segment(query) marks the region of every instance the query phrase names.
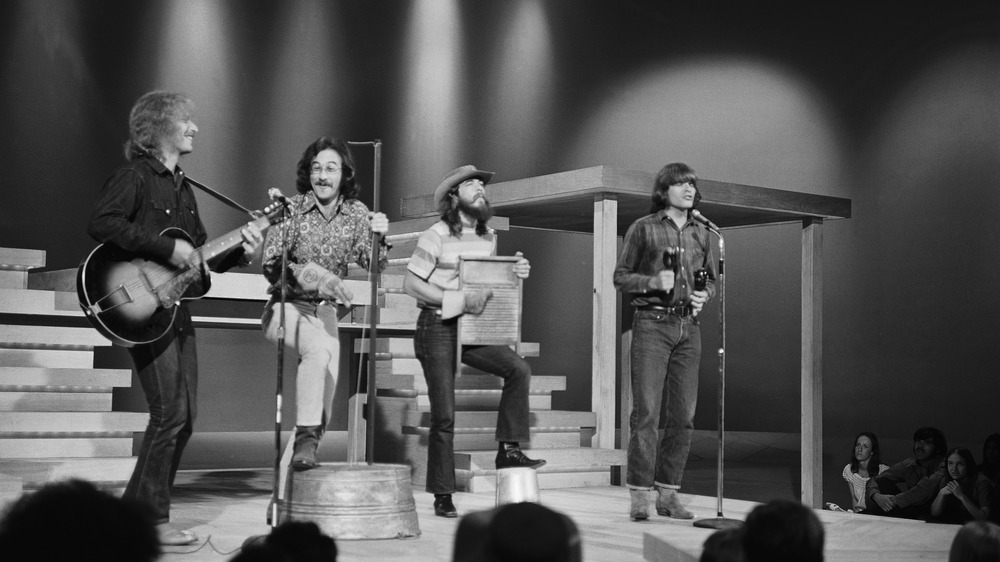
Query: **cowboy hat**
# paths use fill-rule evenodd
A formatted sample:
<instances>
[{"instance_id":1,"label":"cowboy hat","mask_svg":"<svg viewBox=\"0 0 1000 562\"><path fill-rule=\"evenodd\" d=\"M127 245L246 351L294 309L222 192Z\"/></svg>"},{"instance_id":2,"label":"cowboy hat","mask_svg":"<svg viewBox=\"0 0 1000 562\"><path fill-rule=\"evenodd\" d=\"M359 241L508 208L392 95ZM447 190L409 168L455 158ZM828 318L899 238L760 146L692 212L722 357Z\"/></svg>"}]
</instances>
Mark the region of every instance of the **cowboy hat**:
<instances>
[{"instance_id":1,"label":"cowboy hat","mask_svg":"<svg viewBox=\"0 0 1000 562\"><path fill-rule=\"evenodd\" d=\"M446 195L451 188L469 179L476 178L481 179L484 185L488 183L494 175L494 172L478 170L474 165L465 165L449 172L441 183L436 189L434 195L434 199L435 207L440 207Z\"/></svg>"}]
</instances>

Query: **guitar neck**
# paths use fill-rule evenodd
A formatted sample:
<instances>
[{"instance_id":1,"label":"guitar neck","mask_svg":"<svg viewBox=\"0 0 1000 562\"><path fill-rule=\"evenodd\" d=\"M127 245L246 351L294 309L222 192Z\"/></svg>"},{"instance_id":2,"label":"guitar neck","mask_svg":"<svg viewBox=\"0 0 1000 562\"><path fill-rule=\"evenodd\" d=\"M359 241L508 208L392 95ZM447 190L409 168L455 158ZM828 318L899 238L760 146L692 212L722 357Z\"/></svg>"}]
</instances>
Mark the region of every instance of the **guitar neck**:
<instances>
[{"instance_id":1,"label":"guitar neck","mask_svg":"<svg viewBox=\"0 0 1000 562\"><path fill-rule=\"evenodd\" d=\"M256 225L263 233L270 225L270 220L267 216L263 216L233 230L220 237L208 242L199 249L199 251L204 261L208 261L234 248L242 243L242 238L241 231L249 225Z\"/></svg>"}]
</instances>

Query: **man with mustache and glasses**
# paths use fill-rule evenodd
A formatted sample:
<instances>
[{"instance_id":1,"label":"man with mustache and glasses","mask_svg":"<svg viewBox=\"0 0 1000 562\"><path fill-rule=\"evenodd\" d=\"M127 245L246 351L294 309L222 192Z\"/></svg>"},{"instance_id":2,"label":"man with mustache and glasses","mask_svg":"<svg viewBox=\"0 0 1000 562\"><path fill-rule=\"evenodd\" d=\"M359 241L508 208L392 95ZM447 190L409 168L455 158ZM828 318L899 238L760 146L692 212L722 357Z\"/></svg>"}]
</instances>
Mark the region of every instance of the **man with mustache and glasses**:
<instances>
[{"instance_id":1,"label":"man with mustache and glasses","mask_svg":"<svg viewBox=\"0 0 1000 562\"><path fill-rule=\"evenodd\" d=\"M697 394L701 341L697 315L714 292L715 267L708 230L692 218L691 211L700 198L695 171L682 162L663 166L657 176L653 188L651 213L635 221L626 232L622 251L615 269L613 282L616 288L629 296L634 310L630 364L633 406L630 419L631 431L627 454L627 484L631 495L630 518L637 521L648 519L648 491L657 490L656 510L658 514L679 519L691 519L694 515L681 505L678 494L691 443ZM704 288L696 286L696 271L705 269ZM665 411L665 427L658 428L661 410Z\"/></svg>"},{"instance_id":2,"label":"man with mustache and glasses","mask_svg":"<svg viewBox=\"0 0 1000 562\"><path fill-rule=\"evenodd\" d=\"M418 300L420 311L414 343L416 356L421 363L427 383L431 414L426 491L435 495L435 514L442 517L458 517L451 495L456 489L453 451L457 331L457 319L461 314L481 314L492 294L489 290L465 293L460 289L458 274L459 258L489 256L496 254L496 235L487 225L492 213L484 188L494 174L466 165L449 172L436 190L433 198L442 218L422 234L407 267L403 290ZM461 362L504 379L495 437L499 443L495 468L525 467L537 468L545 464L545 460L532 460L521 451L519 443L530 439L528 425L528 397L531 373L528 363L507 346L466 346L461 349ZM514 274L523 280L529 276L530 263L522 257L514 266Z\"/></svg>"},{"instance_id":3,"label":"man with mustache and glasses","mask_svg":"<svg viewBox=\"0 0 1000 562\"><path fill-rule=\"evenodd\" d=\"M275 343L279 341L282 255L283 247L287 256L285 323L285 346L296 351L299 357L296 379L296 424L291 469L301 471L318 467L316 453L330 417L340 364L340 344L338 330L338 307L350 307L353 294L343 284L350 263L354 262L367 269L371 268L372 232L386 233L389 223L384 213L372 213L358 198L359 188L355 180L355 163L346 141L322 136L307 147L298 162L296 184L298 194L289 199L289 217L285 224L270 229L263 251L263 274L271 284L267 292L271 295L262 318L262 326L266 339ZM377 267L380 272L388 263L388 252L381 250ZM385 247L384 236L379 241ZM283 241L286 231L289 239Z\"/></svg>"},{"instance_id":4,"label":"man with mustache and glasses","mask_svg":"<svg viewBox=\"0 0 1000 562\"><path fill-rule=\"evenodd\" d=\"M868 481L866 489L867 500L865 514L915 519L926 519L930 514L931 505L940 487L940 483L945 475L945 457L947 446L944 434L937 428L928 426L917 429L913 436L913 456L897 463Z\"/></svg>"}]
</instances>

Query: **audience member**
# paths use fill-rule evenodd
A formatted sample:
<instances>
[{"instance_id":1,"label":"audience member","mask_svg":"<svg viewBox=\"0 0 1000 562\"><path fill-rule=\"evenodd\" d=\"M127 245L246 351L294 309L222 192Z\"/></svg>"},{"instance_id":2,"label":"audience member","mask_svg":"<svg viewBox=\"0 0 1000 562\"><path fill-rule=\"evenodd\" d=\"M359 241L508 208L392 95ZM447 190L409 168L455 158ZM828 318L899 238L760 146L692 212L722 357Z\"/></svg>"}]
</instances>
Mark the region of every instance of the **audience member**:
<instances>
[{"instance_id":1,"label":"audience member","mask_svg":"<svg viewBox=\"0 0 1000 562\"><path fill-rule=\"evenodd\" d=\"M995 562L1000 559L1000 526L987 522L976 521L967 523L959 529L952 543L948 560L950 562Z\"/></svg>"},{"instance_id":2,"label":"audience member","mask_svg":"<svg viewBox=\"0 0 1000 562\"><path fill-rule=\"evenodd\" d=\"M713 533L705 540L699 562L744 562L742 542L742 535L743 531L742 527L737 527L719 530Z\"/></svg>"},{"instance_id":3,"label":"audience member","mask_svg":"<svg viewBox=\"0 0 1000 562\"><path fill-rule=\"evenodd\" d=\"M873 433L865 431L858 434L855 440L851 460L843 469L842 476L848 484L852 502L850 511L859 513L866 508L865 496L866 484L871 477L876 476L890 467L881 463L880 448L877 436Z\"/></svg>"},{"instance_id":4,"label":"audience member","mask_svg":"<svg viewBox=\"0 0 1000 562\"><path fill-rule=\"evenodd\" d=\"M35 492L26 493L9 507L0 523L0 557L6 562L35 561L118 562L144 562L157 560L162 552L151 507L135 500L120 499L98 489L92 483L82 480L69 480L47 484Z\"/></svg>"},{"instance_id":5,"label":"audience member","mask_svg":"<svg viewBox=\"0 0 1000 562\"><path fill-rule=\"evenodd\" d=\"M811 509L796 501L784 499L776 499L753 508L748 515L742 533L742 543L744 559L748 562L772 562L776 561L821 562L824 557L823 553L825 537L824 529L819 519Z\"/></svg>"},{"instance_id":6,"label":"audience member","mask_svg":"<svg viewBox=\"0 0 1000 562\"><path fill-rule=\"evenodd\" d=\"M983 447L983 461L979 468L980 473L984 475L991 483L996 488L1000 483L1000 433L993 433L986 438Z\"/></svg>"},{"instance_id":7,"label":"audience member","mask_svg":"<svg viewBox=\"0 0 1000 562\"><path fill-rule=\"evenodd\" d=\"M895 464L867 482L866 491L866 505L864 513L869 514L916 519L926 519L930 513L930 506L939 488L945 472L944 457L947 447L945 437L941 431L933 427L920 427L913 435L913 456Z\"/></svg>"},{"instance_id":8,"label":"audience member","mask_svg":"<svg viewBox=\"0 0 1000 562\"><path fill-rule=\"evenodd\" d=\"M286 521L276 527L260 541L254 541L244 546L240 553L233 557L230 562L336 562L338 553L335 540L322 532L316 523L309 521Z\"/></svg>"},{"instance_id":9,"label":"audience member","mask_svg":"<svg viewBox=\"0 0 1000 562\"><path fill-rule=\"evenodd\" d=\"M972 452L964 447L956 447L949 451L946 460L946 473L941 483L940 489L931 506L931 520L935 522L948 523L965 523L973 520L984 521L989 517L992 488L990 481L978 471Z\"/></svg>"},{"instance_id":10,"label":"audience member","mask_svg":"<svg viewBox=\"0 0 1000 562\"><path fill-rule=\"evenodd\" d=\"M540 505L526 502L504 505L490 510L470 513L461 518L456 532L453 556L453 562L485 561L490 562L513 561L520 562L579 562L583 559L580 535L574 522L567 516Z\"/></svg>"}]
</instances>

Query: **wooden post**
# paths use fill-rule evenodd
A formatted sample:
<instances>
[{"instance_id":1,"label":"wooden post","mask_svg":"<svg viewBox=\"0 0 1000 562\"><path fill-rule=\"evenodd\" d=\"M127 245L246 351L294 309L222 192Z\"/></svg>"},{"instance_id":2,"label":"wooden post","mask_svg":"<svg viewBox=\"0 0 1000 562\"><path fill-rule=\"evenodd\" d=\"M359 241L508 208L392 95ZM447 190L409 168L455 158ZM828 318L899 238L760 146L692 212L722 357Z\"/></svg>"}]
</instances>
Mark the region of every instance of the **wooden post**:
<instances>
[{"instance_id":1,"label":"wooden post","mask_svg":"<svg viewBox=\"0 0 1000 562\"><path fill-rule=\"evenodd\" d=\"M822 370L822 219L816 218L803 219L802 247L801 296L801 458L802 503L813 508L820 508L822 501L822 453L823 449L822 398L823 385Z\"/></svg>"},{"instance_id":2,"label":"wooden post","mask_svg":"<svg viewBox=\"0 0 1000 562\"><path fill-rule=\"evenodd\" d=\"M617 329L616 325L617 301L612 279L614 267L617 260L617 200L613 195L601 194L594 198L593 285L592 396L592 407L596 415L596 429L591 446L611 449L615 447L616 355Z\"/></svg>"}]
</instances>

